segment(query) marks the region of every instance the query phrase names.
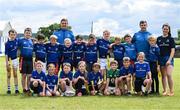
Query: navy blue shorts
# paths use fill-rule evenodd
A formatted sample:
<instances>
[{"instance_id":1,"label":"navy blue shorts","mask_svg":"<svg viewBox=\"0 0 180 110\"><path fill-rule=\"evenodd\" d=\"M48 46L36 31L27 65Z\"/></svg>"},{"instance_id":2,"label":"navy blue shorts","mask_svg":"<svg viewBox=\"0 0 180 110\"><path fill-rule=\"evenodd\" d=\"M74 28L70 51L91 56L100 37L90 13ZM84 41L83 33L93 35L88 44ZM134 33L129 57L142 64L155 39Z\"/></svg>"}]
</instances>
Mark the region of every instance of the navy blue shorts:
<instances>
[{"instance_id":1,"label":"navy blue shorts","mask_svg":"<svg viewBox=\"0 0 180 110\"><path fill-rule=\"evenodd\" d=\"M26 59L22 57L20 57L20 73L25 74L32 74L33 68L33 63L32 59Z\"/></svg>"},{"instance_id":2,"label":"navy blue shorts","mask_svg":"<svg viewBox=\"0 0 180 110\"><path fill-rule=\"evenodd\" d=\"M166 62L168 61L169 57L170 56L160 56L159 61L159 65L162 66L166 66ZM174 66L174 59L171 60L171 65Z\"/></svg>"}]
</instances>

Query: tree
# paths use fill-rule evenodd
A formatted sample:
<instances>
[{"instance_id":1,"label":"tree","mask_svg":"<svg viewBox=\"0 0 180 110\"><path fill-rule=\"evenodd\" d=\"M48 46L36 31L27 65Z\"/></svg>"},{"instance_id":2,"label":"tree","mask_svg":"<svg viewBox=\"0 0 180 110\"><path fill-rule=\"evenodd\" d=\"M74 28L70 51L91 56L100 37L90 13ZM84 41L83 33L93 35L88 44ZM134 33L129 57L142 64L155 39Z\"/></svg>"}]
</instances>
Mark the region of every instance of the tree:
<instances>
[{"instance_id":1,"label":"tree","mask_svg":"<svg viewBox=\"0 0 180 110\"><path fill-rule=\"evenodd\" d=\"M60 28L59 24L57 23L53 23L55 24L52 24L46 27L40 27L38 30L37 34L39 34L40 33L45 35L45 37L49 39L49 38L53 33L54 31Z\"/></svg>"},{"instance_id":2,"label":"tree","mask_svg":"<svg viewBox=\"0 0 180 110\"><path fill-rule=\"evenodd\" d=\"M178 31L178 40L180 40L180 28Z\"/></svg>"},{"instance_id":3,"label":"tree","mask_svg":"<svg viewBox=\"0 0 180 110\"><path fill-rule=\"evenodd\" d=\"M53 33L54 31L61 28L61 26L57 23L53 23L55 24L52 24L46 27L40 27L38 30L37 34L39 34L40 33L45 35L46 39L50 39L49 38ZM67 29L71 30L71 26L68 26Z\"/></svg>"}]
</instances>

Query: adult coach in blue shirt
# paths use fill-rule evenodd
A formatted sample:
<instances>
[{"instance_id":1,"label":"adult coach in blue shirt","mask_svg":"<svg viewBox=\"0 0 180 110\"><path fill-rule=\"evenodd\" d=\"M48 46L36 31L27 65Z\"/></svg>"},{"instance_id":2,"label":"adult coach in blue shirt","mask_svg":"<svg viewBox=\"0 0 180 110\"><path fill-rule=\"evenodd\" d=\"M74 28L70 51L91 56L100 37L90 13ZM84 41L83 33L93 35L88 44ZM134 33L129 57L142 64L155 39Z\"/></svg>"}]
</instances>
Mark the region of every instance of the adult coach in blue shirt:
<instances>
[{"instance_id":1,"label":"adult coach in blue shirt","mask_svg":"<svg viewBox=\"0 0 180 110\"><path fill-rule=\"evenodd\" d=\"M73 33L68 27L68 20L64 18L62 19L61 20L60 25L60 29L57 30L52 34L55 35L58 37L57 42L61 44L64 44L64 39L66 38L70 38L73 43L74 41L74 37Z\"/></svg>"},{"instance_id":2,"label":"adult coach in blue shirt","mask_svg":"<svg viewBox=\"0 0 180 110\"><path fill-rule=\"evenodd\" d=\"M140 52L144 52L145 53L145 57L146 56L149 50L149 47L148 38L151 34L151 33L147 31L147 21L142 21L144 20L140 21L139 25L141 30L135 33L132 40L132 43L134 43L137 51L139 53Z\"/></svg>"}]
</instances>

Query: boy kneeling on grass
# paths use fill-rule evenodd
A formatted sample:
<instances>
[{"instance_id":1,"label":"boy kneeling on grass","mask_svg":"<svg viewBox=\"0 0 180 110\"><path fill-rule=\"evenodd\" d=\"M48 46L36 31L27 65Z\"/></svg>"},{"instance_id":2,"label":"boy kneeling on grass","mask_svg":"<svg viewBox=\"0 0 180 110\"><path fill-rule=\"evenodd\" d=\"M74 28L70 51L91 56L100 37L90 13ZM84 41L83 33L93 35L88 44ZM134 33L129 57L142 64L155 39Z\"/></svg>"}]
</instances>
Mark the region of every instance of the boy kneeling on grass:
<instances>
[{"instance_id":1,"label":"boy kneeling on grass","mask_svg":"<svg viewBox=\"0 0 180 110\"><path fill-rule=\"evenodd\" d=\"M135 75L134 73L135 81L135 91L139 94L137 95L142 95L142 86L145 86L146 88L144 94L146 96L147 96L149 91L150 91L151 83L152 83L151 74L149 63L144 61L145 57L145 54L142 52L141 51L138 55L137 61L134 66L135 70Z\"/></svg>"},{"instance_id":2,"label":"boy kneeling on grass","mask_svg":"<svg viewBox=\"0 0 180 110\"><path fill-rule=\"evenodd\" d=\"M30 87L33 91L33 93L38 95L41 96L45 96L45 79L46 75L45 74L42 70L43 66L43 63L41 61L37 61L35 64L35 66L36 70L32 72L32 75L30 81L31 81L30 86Z\"/></svg>"},{"instance_id":3,"label":"boy kneeling on grass","mask_svg":"<svg viewBox=\"0 0 180 110\"><path fill-rule=\"evenodd\" d=\"M75 91L72 86L73 73L71 71L71 64L69 63L63 63L63 69L60 74L59 78L60 78L59 82L61 91L61 93L62 91L61 96L65 96L63 95L68 96L74 96L75 95Z\"/></svg>"},{"instance_id":4,"label":"boy kneeling on grass","mask_svg":"<svg viewBox=\"0 0 180 110\"><path fill-rule=\"evenodd\" d=\"M54 64L52 63L51 62L48 66L48 75L46 77L46 96L60 96L60 94L57 90L58 78L58 76L54 74L56 74L55 69L56 69Z\"/></svg>"},{"instance_id":5,"label":"boy kneeling on grass","mask_svg":"<svg viewBox=\"0 0 180 110\"><path fill-rule=\"evenodd\" d=\"M104 93L104 95L108 96L109 95L114 94L118 96L119 94L120 96L120 91L118 87L116 82L116 78L119 73L119 70L117 69L118 67L118 62L115 60L114 60L110 62L110 70L108 70L107 74L106 85Z\"/></svg>"},{"instance_id":6,"label":"boy kneeling on grass","mask_svg":"<svg viewBox=\"0 0 180 110\"><path fill-rule=\"evenodd\" d=\"M117 84L119 88L120 86L120 90L121 94L127 94L128 96L131 95L131 74L132 76L134 72L133 68L130 63L130 58L128 57L124 57L123 60L123 65L120 69L119 74L117 78ZM127 86L127 89L124 87Z\"/></svg>"},{"instance_id":7,"label":"boy kneeling on grass","mask_svg":"<svg viewBox=\"0 0 180 110\"><path fill-rule=\"evenodd\" d=\"M92 69L94 70L92 72L88 73L88 81L89 85L88 83L89 86L89 90L91 95L96 95L97 92L99 95L103 95L103 90L104 92L105 85L103 81L103 77L101 73L99 72L100 70L100 64L98 63L94 63Z\"/></svg>"}]
</instances>

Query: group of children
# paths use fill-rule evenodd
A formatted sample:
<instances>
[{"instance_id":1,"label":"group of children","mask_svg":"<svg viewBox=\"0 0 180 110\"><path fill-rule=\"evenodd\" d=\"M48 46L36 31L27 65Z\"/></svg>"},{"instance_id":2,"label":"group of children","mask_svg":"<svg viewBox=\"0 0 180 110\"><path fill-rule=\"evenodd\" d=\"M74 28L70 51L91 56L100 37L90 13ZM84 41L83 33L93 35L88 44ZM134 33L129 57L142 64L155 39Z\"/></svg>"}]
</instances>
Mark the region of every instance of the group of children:
<instances>
[{"instance_id":1,"label":"group of children","mask_svg":"<svg viewBox=\"0 0 180 110\"><path fill-rule=\"evenodd\" d=\"M18 63L19 67L22 77L21 82L22 80L23 93L31 94L31 89L35 95L36 94L43 96L73 96L75 95L80 96L89 94L94 95L98 94L101 95L112 95L110 94L119 95L131 95L132 93L131 88L133 88L134 92L141 95L147 95L150 93L155 93L159 94L158 65L159 49L156 44L156 38L153 36L149 37L150 50L148 55L145 55L143 52L137 53L135 47L133 43L131 43L132 38L129 34L125 35L124 38L125 43L121 44L121 40L119 37L115 37L115 42L111 44L109 40L110 36L110 32L106 30L103 33L103 38L97 40L93 34L90 34L87 43L84 42L82 36L78 35L75 42L73 42L68 38L64 39L64 44L57 43L57 36L53 35L50 36L50 41L45 44L45 37L41 34L37 35L37 42L33 42L31 38L32 34L30 27L24 30L24 38L18 39L16 37L16 30L9 30L9 39L5 45L6 62L7 72L8 94L11 94L10 82L11 74L11 68L13 68L14 79L15 85L15 93L18 94L19 93L18 86L17 73ZM107 57L113 55L114 60L110 61L110 70L108 67L108 61ZM19 49L20 53L19 64L18 61L18 57L17 55ZM154 79L156 84L156 90L154 90ZM33 61L33 53L35 53L35 61ZM145 90L141 89L145 86Z\"/></svg>"}]
</instances>

